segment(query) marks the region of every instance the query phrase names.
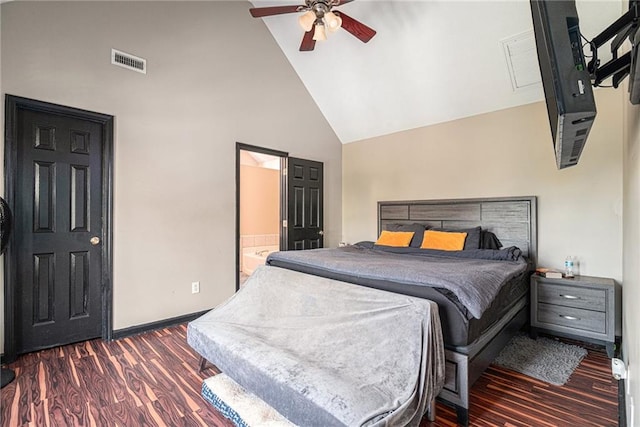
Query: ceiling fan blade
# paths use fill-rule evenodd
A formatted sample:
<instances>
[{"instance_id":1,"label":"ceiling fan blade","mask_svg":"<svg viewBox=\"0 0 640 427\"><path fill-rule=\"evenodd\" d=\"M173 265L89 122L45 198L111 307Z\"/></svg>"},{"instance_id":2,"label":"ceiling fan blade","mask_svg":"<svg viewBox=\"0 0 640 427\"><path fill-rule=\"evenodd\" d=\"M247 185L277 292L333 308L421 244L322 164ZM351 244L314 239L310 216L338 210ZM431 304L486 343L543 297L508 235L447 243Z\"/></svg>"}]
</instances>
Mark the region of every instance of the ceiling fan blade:
<instances>
[{"instance_id":1,"label":"ceiling fan blade","mask_svg":"<svg viewBox=\"0 0 640 427\"><path fill-rule=\"evenodd\" d=\"M340 6L344 4L352 2L354 0L340 0L336 6Z\"/></svg>"},{"instance_id":2,"label":"ceiling fan blade","mask_svg":"<svg viewBox=\"0 0 640 427\"><path fill-rule=\"evenodd\" d=\"M298 11L305 6L292 5L287 6L276 6L270 7L250 8L249 11L253 17L262 17L283 14L298 12Z\"/></svg>"},{"instance_id":3,"label":"ceiling fan blade","mask_svg":"<svg viewBox=\"0 0 640 427\"><path fill-rule=\"evenodd\" d=\"M340 11L339 15L342 19L342 28L344 29L365 43L367 42L376 35L376 31L371 28L352 18Z\"/></svg>"},{"instance_id":4,"label":"ceiling fan blade","mask_svg":"<svg viewBox=\"0 0 640 427\"><path fill-rule=\"evenodd\" d=\"M313 34L314 30L312 29L311 31L305 32L300 47L299 51L310 51L314 50L315 45L316 41L313 38Z\"/></svg>"}]
</instances>

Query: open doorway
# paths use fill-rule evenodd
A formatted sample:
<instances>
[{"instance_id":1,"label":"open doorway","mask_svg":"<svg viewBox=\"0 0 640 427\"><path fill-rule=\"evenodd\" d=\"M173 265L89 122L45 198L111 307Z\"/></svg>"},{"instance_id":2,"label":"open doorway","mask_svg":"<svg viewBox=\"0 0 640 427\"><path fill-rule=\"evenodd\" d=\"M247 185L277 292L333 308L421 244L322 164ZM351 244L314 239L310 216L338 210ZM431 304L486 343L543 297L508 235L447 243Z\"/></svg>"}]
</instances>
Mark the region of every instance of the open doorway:
<instances>
[{"instance_id":1,"label":"open doorway","mask_svg":"<svg viewBox=\"0 0 640 427\"><path fill-rule=\"evenodd\" d=\"M237 143L237 183L238 195L237 226L238 230L237 255L237 264L238 270L237 289L239 289L258 266L264 263L269 253L287 248L280 246L283 239L283 200L287 197L283 195L283 172L288 153Z\"/></svg>"},{"instance_id":2,"label":"open doorway","mask_svg":"<svg viewBox=\"0 0 640 427\"><path fill-rule=\"evenodd\" d=\"M289 157L287 153L244 144L236 143L236 291L240 288L258 265L264 264L269 253L280 250L301 250L322 248L324 243L323 218L323 205L323 163L312 160Z\"/></svg>"}]
</instances>

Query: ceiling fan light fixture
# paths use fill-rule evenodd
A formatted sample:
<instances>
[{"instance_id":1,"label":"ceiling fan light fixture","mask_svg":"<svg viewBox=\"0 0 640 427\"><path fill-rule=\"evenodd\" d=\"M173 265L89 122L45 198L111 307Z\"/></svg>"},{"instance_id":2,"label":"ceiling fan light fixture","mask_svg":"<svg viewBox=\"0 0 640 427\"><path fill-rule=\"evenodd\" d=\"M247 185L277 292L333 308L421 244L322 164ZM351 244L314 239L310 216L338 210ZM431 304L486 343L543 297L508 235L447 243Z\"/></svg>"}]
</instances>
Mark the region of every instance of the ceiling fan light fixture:
<instances>
[{"instance_id":1,"label":"ceiling fan light fixture","mask_svg":"<svg viewBox=\"0 0 640 427\"><path fill-rule=\"evenodd\" d=\"M305 32L311 31L316 20L316 14L311 10L310 10L305 13L301 15L298 19L299 24Z\"/></svg>"},{"instance_id":2,"label":"ceiling fan light fixture","mask_svg":"<svg viewBox=\"0 0 640 427\"><path fill-rule=\"evenodd\" d=\"M325 28L325 26L322 20L317 20L315 24L315 29L313 37L313 40L319 41L323 41L327 39Z\"/></svg>"},{"instance_id":3,"label":"ceiling fan light fixture","mask_svg":"<svg viewBox=\"0 0 640 427\"><path fill-rule=\"evenodd\" d=\"M330 11L326 13L325 12L324 18L329 31L334 32L338 30L341 27L342 23L342 19L337 15Z\"/></svg>"},{"instance_id":4,"label":"ceiling fan light fixture","mask_svg":"<svg viewBox=\"0 0 640 427\"><path fill-rule=\"evenodd\" d=\"M304 0L304 4L294 5L286 5L259 7L253 7L248 10L253 18L262 18L276 15L296 13L299 25L305 31L299 49L301 51L313 51L317 40L326 40L329 34L327 30L332 33L342 28L365 44L376 35L376 31L339 10L332 13L332 9L355 0Z\"/></svg>"}]
</instances>

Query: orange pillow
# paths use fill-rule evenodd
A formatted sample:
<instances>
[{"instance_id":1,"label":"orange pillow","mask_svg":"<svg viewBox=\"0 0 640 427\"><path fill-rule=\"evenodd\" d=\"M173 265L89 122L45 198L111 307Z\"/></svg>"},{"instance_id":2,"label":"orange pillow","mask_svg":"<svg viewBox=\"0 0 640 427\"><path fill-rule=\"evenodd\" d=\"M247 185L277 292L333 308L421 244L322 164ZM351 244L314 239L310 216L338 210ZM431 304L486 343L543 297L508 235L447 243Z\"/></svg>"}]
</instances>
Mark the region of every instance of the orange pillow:
<instances>
[{"instance_id":1,"label":"orange pillow","mask_svg":"<svg viewBox=\"0 0 640 427\"><path fill-rule=\"evenodd\" d=\"M430 230L425 230L423 241L421 247L423 249L432 249L454 251L463 250L465 241L467 234L466 232L445 232Z\"/></svg>"},{"instance_id":2,"label":"orange pillow","mask_svg":"<svg viewBox=\"0 0 640 427\"><path fill-rule=\"evenodd\" d=\"M380 245L398 247L408 247L415 233L413 232L393 232L384 230L378 239L375 243L376 245Z\"/></svg>"}]
</instances>

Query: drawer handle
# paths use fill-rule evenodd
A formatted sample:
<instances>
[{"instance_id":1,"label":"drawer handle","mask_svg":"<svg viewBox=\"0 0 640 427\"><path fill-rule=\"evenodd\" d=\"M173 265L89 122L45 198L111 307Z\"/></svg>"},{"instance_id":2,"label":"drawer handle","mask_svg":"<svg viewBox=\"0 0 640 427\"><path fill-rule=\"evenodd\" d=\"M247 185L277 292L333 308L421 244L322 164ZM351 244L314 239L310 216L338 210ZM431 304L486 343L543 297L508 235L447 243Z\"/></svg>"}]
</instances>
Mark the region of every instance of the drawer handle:
<instances>
[{"instance_id":1,"label":"drawer handle","mask_svg":"<svg viewBox=\"0 0 640 427\"><path fill-rule=\"evenodd\" d=\"M571 295L568 295L560 294L560 298L561 297L568 299L580 299L580 297Z\"/></svg>"},{"instance_id":2,"label":"drawer handle","mask_svg":"<svg viewBox=\"0 0 640 427\"><path fill-rule=\"evenodd\" d=\"M558 315L561 317L568 320L579 320L581 319L573 316L563 315Z\"/></svg>"}]
</instances>

